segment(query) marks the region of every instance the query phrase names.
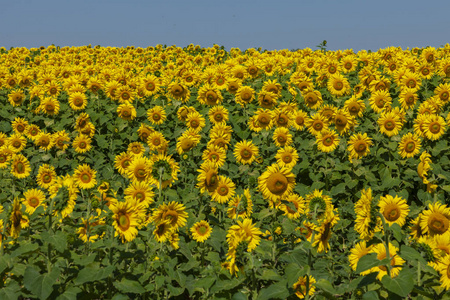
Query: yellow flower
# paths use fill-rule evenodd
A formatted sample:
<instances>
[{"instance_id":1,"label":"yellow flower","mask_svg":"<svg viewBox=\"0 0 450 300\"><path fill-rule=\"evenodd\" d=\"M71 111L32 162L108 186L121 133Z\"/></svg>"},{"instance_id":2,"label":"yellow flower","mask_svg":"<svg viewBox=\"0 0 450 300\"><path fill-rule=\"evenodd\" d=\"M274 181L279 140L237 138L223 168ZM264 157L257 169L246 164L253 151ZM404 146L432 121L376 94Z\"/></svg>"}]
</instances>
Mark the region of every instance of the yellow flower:
<instances>
[{"instance_id":1,"label":"yellow flower","mask_svg":"<svg viewBox=\"0 0 450 300\"><path fill-rule=\"evenodd\" d=\"M81 92L74 92L69 95L69 104L72 109L75 110L75 111L84 109L87 105L87 98L85 94Z\"/></svg>"},{"instance_id":2,"label":"yellow flower","mask_svg":"<svg viewBox=\"0 0 450 300\"><path fill-rule=\"evenodd\" d=\"M110 206L111 211L114 213L113 218L113 225L115 229L115 236L120 236L122 242L126 241L127 242L134 240L138 233L137 227L139 224L138 220L139 220L136 206L136 202L132 201L127 201L123 202L119 202Z\"/></svg>"},{"instance_id":3,"label":"yellow flower","mask_svg":"<svg viewBox=\"0 0 450 300\"><path fill-rule=\"evenodd\" d=\"M259 190L263 193L264 198L273 201L277 201L282 198L290 194L295 186L295 176L289 168L281 167L276 164L268 166L266 170L258 179L258 186Z\"/></svg>"},{"instance_id":4,"label":"yellow flower","mask_svg":"<svg viewBox=\"0 0 450 300\"><path fill-rule=\"evenodd\" d=\"M425 137L431 140L437 140L442 137L442 136L445 132L446 128L445 129L446 124L445 120L441 116L433 114L427 116L423 124Z\"/></svg>"},{"instance_id":5,"label":"yellow flower","mask_svg":"<svg viewBox=\"0 0 450 300\"><path fill-rule=\"evenodd\" d=\"M136 117L136 110L134 106L130 103L128 102L127 102L120 104L117 108L117 113L120 118L124 120L129 121L134 120Z\"/></svg>"},{"instance_id":6,"label":"yellow flower","mask_svg":"<svg viewBox=\"0 0 450 300\"><path fill-rule=\"evenodd\" d=\"M258 148L250 141L245 140L240 142L239 142L235 145L234 154L235 157L238 162L244 164L250 164L255 160L259 153Z\"/></svg>"},{"instance_id":7,"label":"yellow flower","mask_svg":"<svg viewBox=\"0 0 450 300\"><path fill-rule=\"evenodd\" d=\"M298 160L299 156L296 149L290 146L286 146L286 147L278 149L275 157L277 160L277 164L283 167L285 167L291 169L296 165Z\"/></svg>"},{"instance_id":8,"label":"yellow flower","mask_svg":"<svg viewBox=\"0 0 450 300\"><path fill-rule=\"evenodd\" d=\"M423 211L420 216L420 228L422 233L427 234L431 236L443 234L448 231L449 227L450 215L450 209L446 205L438 203L428 204L428 210Z\"/></svg>"},{"instance_id":9,"label":"yellow flower","mask_svg":"<svg viewBox=\"0 0 450 300\"><path fill-rule=\"evenodd\" d=\"M187 221L188 214L185 210L187 209L183 204L173 201L167 204L163 203L153 212L152 219L155 224L160 224L165 222L173 228L177 229L184 226Z\"/></svg>"},{"instance_id":10,"label":"yellow flower","mask_svg":"<svg viewBox=\"0 0 450 300\"><path fill-rule=\"evenodd\" d=\"M208 239L211 234L212 230L212 229L207 221L202 220L202 221L197 222L192 226L190 230L192 234L194 240L198 242L202 242L202 243Z\"/></svg>"},{"instance_id":11,"label":"yellow flower","mask_svg":"<svg viewBox=\"0 0 450 300\"><path fill-rule=\"evenodd\" d=\"M408 132L408 133L404 135L399 143L399 148L398 152L401 156L403 158L409 158L413 157L419 153L421 146L421 142L418 135Z\"/></svg>"},{"instance_id":12,"label":"yellow flower","mask_svg":"<svg viewBox=\"0 0 450 300\"><path fill-rule=\"evenodd\" d=\"M406 262L396 253L400 250L389 242L388 250L389 248L389 256L391 268L390 273L391 278L396 277L399 273L402 268L401 266ZM377 254L377 260L381 261L387 257L386 248L382 242L373 246L370 252ZM387 268L385 265L381 265L370 269L370 273L378 272L377 279L381 281L384 276L389 274L387 272Z\"/></svg>"},{"instance_id":13,"label":"yellow flower","mask_svg":"<svg viewBox=\"0 0 450 300\"><path fill-rule=\"evenodd\" d=\"M223 176L219 176L217 187L212 194L212 200L217 202L220 203L226 203L230 198L234 196L235 192L235 185L230 178Z\"/></svg>"},{"instance_id":14,"label":"yellow flower","mask_svg":"<svg viewBox=\"0 0 450 300\"><path fill-rule=\"evenodd\" d=\"M337 133L331 130L324 130L316 136L316 144L318 145L318 149L321 151L326 153L334 151L339 144L340 139L339 138Z\"/></svg>"},{"instance_id":15,"label":"yellow flower","mask_svg":"<svg viewBox=\"0 0 450 300\"><path fill-rule=\"evenodd\" d=\"M402 125L401 121L398 115L392 112L385 112L378 118L377 122L380 128L380 132L383 133L389 137L391 137L398 134L402 126Z\"/></svg>"},{"instance_id":16,"label":"yellow flower","mask_svg":"<svg viewBox=\"0 0 450 300\"><path fill-rule=\"evenodd\" d=\"M292 143L293 139L292 138L292 134L290 133L288 128L284 127L279 127L274 130L274 131L272 139L277 147L283 147L288 146Z\"/></svg>"},{"instance_id":17,"label":"yellow flower","mask_svg":"<svg viewBox=\"0 0 450 300\"><path fill-rule=\"evenodd\" d=\"M90 189L96 186L97 183L96 178L96 171L92 169L89 165L85 164L78 166L73 175L75 184L80 188L83 189Z\"/></svg>"},{"instance_id":18,"label":"yellow flower","mask_svg":"<svg viewBox=\"0 0 450 300\"><path fill-rule=\"evenodd\" d=\"M41 190L35 189L30 189L24 192L24 194L23 204L25 204L26 208L26 213L30 214L31 215L35 211L37 207L43 205L45 206L43 202L45 199L45 194Z\"/></svg>"},{"instance_id":19,"label":"yellow flower","mask_svg":"<svg viewBox=\"0 0 450 300\"><path fill-rule=\"evenodd\" d=\"M27 158L21 154L15 154L12 156L11 163L11 174L15 177L20 179L25 178L29 176L31 172L31 169L30 164Z\"/></svg>"},{"instance_id":20,"label":"yellow flower","mask_svg":"<svg viewBox=\"0 0 450 300\"><path fill-rule=\"evenodd\" d=\"M381 197L378 205L380 208L380 212L383 216L386 222L390 226L395 223L399 225L400 227L404 225L409 212L409 208L407 204L405 199L397 196L394 197L390 195L385 196Z\"/></svg>"},{"instance_id":21,"label":"yellow flower","mask_svg":"<svg viewBox=\"0 0 450 300\"><path fill-rule=\"evenodd\" d=\"M147 116L149 121L153 124L159 125L163 123L164 122L166 118L166 114L164 109L160 106L156 106L152 108L150 108L147 112Z\"/></svg>"},{"instance_id":22,"label":"yellow flower","mask_svg":"<svg viewBox=\"0 0 450 300\"><path fill-rule=\"evenodd\" d=\"M92 146L91 145L91 140L89 137L82 134L79 134L74 140L72 145L74 149L77 153L84 153L91 150Z\"/></svg>"},{"instance_id":23,"label":"yellow flower","mask_svg":"<svg viewBox=\"0 0 450 300\"><path fill-rule=\"evenodd\" d=\"M315 288L314 283L315 285L316 281L314 277L310 275L309 277L305 276L301 277L293 284L293 288L297 297L300 299L305 299L306 295L313 296L315 292Z\"/></svg>"}]
</instances>

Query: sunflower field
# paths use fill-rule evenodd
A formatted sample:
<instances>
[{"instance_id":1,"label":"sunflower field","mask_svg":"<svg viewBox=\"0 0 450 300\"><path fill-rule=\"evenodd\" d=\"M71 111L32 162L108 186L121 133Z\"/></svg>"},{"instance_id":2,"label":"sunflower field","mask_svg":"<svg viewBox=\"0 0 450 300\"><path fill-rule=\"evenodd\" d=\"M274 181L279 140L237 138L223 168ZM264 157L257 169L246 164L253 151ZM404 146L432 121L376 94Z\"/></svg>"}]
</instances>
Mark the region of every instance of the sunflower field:
<instances>
[{"instance_id":1,"label":"sunflower field","mask_svg":"<svg viewBox=\"0 0 450 300\"><path fill-rule=\"evenodd\" d=\"M391 47L374 52L346 50L333 51L304 49L294 50L226 49L217 45L207 48L191 45L185 47L161 46L143 48L81 47L0 48L0 299L392 299L449 299L450 279L450 46L406 49Z\"/></svg>"}]
</instances>

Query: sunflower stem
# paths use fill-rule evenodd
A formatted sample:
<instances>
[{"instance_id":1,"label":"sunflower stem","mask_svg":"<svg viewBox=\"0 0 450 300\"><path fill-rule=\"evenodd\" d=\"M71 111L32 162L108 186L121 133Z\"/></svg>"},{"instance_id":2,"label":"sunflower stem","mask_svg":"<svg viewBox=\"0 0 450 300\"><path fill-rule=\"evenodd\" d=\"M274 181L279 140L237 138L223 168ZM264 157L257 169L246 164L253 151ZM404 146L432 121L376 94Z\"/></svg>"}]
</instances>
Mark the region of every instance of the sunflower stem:
<instances>
[{"instance_id":1,"label":"sunflower stem","mask_svg":"<svg viewBox=\"0 0 450 300\"><path fill-rule=\"evenodd\" d=\"M421 280L420 282L421 274L421 266L420 261L418 261L417 274L417 284L420 288L421 284Z\"/></svg>"},{"instance_id":2,"label":"sunflower stem","mask_svg":"<svg viewBox=\"0 0 450 300\"><path fill-rule=\"evenodd\" d=\"M378 213L383 224L384 234L384 242L386 250L386 257L389 261L389 262L386 269L388 276L391 277L391 268L389 246L389 233L388 229L387 224L384 217L381 213Z\"/></svg>"}]
</instances>

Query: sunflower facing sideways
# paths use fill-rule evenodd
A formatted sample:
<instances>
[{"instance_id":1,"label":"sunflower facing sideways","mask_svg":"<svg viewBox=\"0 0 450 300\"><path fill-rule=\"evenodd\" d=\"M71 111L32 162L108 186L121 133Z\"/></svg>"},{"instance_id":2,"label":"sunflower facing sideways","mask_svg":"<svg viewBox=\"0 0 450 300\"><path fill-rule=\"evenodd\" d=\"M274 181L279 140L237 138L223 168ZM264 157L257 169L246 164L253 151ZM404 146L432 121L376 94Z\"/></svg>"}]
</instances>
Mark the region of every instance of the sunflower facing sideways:
<instances>
[{"instance_id":1,"label":"sunflower facing sideways","mask_svg":"<svg viewBox=\"0 0 450 300\"><path fill-rule=\"evenodd\" d=\"M161 154L156 154L150 157L148 167L150 172L149 177L150 181L152 182L159 188L165 189L167 187L171 187L174 182L178 180L177 174L180 170L179 165L172 157L171 155L167 155L160 153ZM160 179L162 186L160 188Z\"/></svg>"},{"instance_id":2,"label":"sunflower facing sideways","mask_svg":"<svg viewBox=\"0 0 450 300\"><path fill-rule=\"evenodd\" d=\"M204 243L209 237L211 235L212 229L208 222L204 220L197 222L192 226L190 230L192 234L193 239L198 242Z\"/></svg>"}]
</instances>

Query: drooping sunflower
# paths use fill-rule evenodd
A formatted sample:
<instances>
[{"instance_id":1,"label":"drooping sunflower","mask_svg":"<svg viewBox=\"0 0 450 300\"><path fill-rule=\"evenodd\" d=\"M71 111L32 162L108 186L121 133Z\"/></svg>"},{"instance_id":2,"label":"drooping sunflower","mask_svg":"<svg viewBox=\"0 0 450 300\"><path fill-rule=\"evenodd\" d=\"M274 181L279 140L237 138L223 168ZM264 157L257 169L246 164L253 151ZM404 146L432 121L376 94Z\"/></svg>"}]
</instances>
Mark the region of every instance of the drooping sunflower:
<instances>
[{"instance_id":1,"label":"drooping sunflower","mask_svg":"<svg viewBox=\"0 0 450 300\"><path fill-rule=\"evenodd\" d=\"M29 222L28 217L23 214L21 209L22 205L19 199L15 198L12 204L12 207L11 212L9 217L10 225L10 236L14 239L18 238L18 237L20 233L21 229L29 227Z\"/></svg>"},{"instance_id":2,"label":"drooping sunflower","mask_svg":"<svg viewBox=\"0 0 450 300\"><path fill-rule=\"evenodd\" d=\"M339 144L340 139L339 138L338 134L333 130L324 130L316 136L316 143L319 150L326 153L334 151Z\"/></svg>"},{"instance_id":3,"label":"drooping sunflower","mask_svg":"<svg viewBox=\"0 0 450 300\"><path fill-rule=\"evenodd\" d=\"M235 146L234 152L233 153L237 161L242 164L251 164L256 159L259 154L259 152L258 148L254 145L252 141L243 140L245 141L238 142Z\"/></svg>"},{"instance_id":4,"label":"drooping sunflower","mask_svg":"<svg viewBox=\"0 0 450 300\"><path fill-rule=\"evenodd\" d=\"M177 174L180 170L179 165L172 157L171 155L167 155L163 153L159 153L161 154L153 155L150 159L149 169L150 171L150 178L157 187L163 189L172 186L173 183L178 180ZM161 186L160 186L160 178L161 180Z\"/></svg>"},{"instance_id":5,"label":"drooping sunflower","mask_svg":"<svg viewBox=\"0 0 450 300\"><path fill-rule=\"evenodd\" d=\"M428 184L428 178L427 180L428 171L432 170L431 169L430 163L432 162L431 159L431 155L425 151L421 154L420 159L420 161L417 168L418 175L422 180L424 184Z\"/></svg>"},{"instance_id":6,"label":"drooping sunflower","mask_svg":"<svg viewBox=\"0 0 450 300\"><path fill-rule=\"evenodd\" d=\"M88 103L86 94L85 93L79 92L74 92L69 95L69 104L72 109L76 111L79 110L85 109Z\"/></svg>"},{"instance_id":7,"label":"drooping sunflower","mask_svg":"<svg viewBox=\"0 0 450 300\"><path fill-rule=\"evenodd\" d=\"M444 118L438 115L433 114L427 116L423 124L425 137L428 139L432 140L436 140L440 139L445 132L446 128L445 129L446 123L444 119Z\"/></svg>"},{"instance_id":8,"label":"drooping sunflower","mask_svg":"<svg viewBox=\"0 0 450 300\"><path fill-rule=\"evenodd\" d=\"M85 164L79 166L75 169L73 177L74 178L74 182L79 188L84 189L90 189L96 186L97 183L96 178L96 171L92 169L89 165Z\"/></svg>"},{"instance_id":9,"label":"drooping sunflower","mask_svg":"<svg viewBox=\"0 0 450 300\"><path fill-rule=\"evenodd\" d=\"M84 153L90 151L92 148L91 144L92 140L89 137L82 134L79 134L73 141L72 146L77 153Z\"/></svg>"},{"instance_id":10,"label":"drooping sunflower","mask_svg":"<svg viewBox=\"0 0 450 300\"><path fill-rule=\"evenodd\" d=\"M231 179L225 176L219 176L217 187L212 194L212 200L219 203L225 203L229 201L229 199L233 197L235 193L235 185Z\"/></svg>"},{"instance_id":11,"label":"drooping sunflower","mask_svg":"<svg viewBox=\"0 0 450 300\"><path fill-rule=\"evenodd\" d=\"M163 222L166 222L175 230L185 225L187 221L188 213L186 212L186 208L183 204L173 201L167 204L163 203L153 212L152 219L155 224L159 224Z\"/></svg>"},{"instance_id":12,"label":"drooping sunflower","mask_svg":"<svg viewBox=\"0 0 450 300\"><path fill-rule=\"evenodd\" d=\"M115 229L115 236L120 236L122 242L130 242L135 239L138 233L137 227L139 224L139 220L136 205L137 207L137 203L133 201L126 201L114 204L109 207L114 214L113 217L113 225Z\"/></svg>"},{"instance_id":13,"label":"drooping sunflower","mask_svg":"<svg viewBox=\"0 0 450 300\"><path fill-rule=\"evenodd\" d=\"M149 121L153 124L159 125L163 123L166 119L166 114L164 108L160 106L154 106L154 107L147 110L147 117Z\"/></svg>"},{"instance_id":14,"label":"drooping sunflower","mask_svg":"<svg viewBox=\"0 0 450 300\"><path fill-rule=\"evenodd\" d=\"M218 172L218 168L213 163L209 161L205 161L200 167L200 169L196 170L200 173L197 177L197 186L200 190L201 193L207 192L211 195L215 190L218 186L219 178Z\"/></svg>"},{"instance_id":15,"label":"drooping sunflower","mask_svg":"<svg viewBox=\"0 0 450 300\"><path fill-rule=\"evenodd\" d=\"M27 158L21 154L13 154L11 161L11 174L15 177L20 179L25 178L29 176L31 172L31 169L30 164Z\"/></svg>"},{"instance_id":16,"label":"drooping sunflower","mask_svg":"<svg viewBox=\"0 0 450 300\"><path fill-rule=\"evenodd\" d=\"M254 89L249 86L244 86L246 85L242 86L236 91L235 98L236 103L240 104L243 108L244 107L250 103L255 99L255 93Z\"/></svg>"},{"instance_id":17,"label":"drooping sunflower","mask_svg":"<svg viewBox=\"0 0 450 300\"><path fill-rule=\"evenodd\" d=\"M386 222L390 226L395 223L400 226L404 225L409 212L409 208L406 202L406 200L398 196L394 197L390 195L385 196L381 197L378 205L380 209L380 213L383 215Z\"/></svg>"},{"instance_id":18,"label":"drooping sunflower","mask_svg":"<svg viewBox=\"0 0 450 300\"><path fill-rule=\"evenodd\" d=\"M259 105L263 108L268 109L272 109L277 103L278 98L277 94L267 91L262 90L257 94L257 98Z\"/></svg>"},{"instance_id":19,"label":"drooping sunflower","mask_svg":"<svg viewBox=\"0 0 450 300\"><path fill-rule=\"evenodd\" d=\"M450 209L446 205L438 203L428 204L428 209L424 211L420 214L420 226L421 230L424 234L428 234L430 236L439 235L443 234L448 231L449 227L450 217Z\"/></svg>"},{"instance_id":20,"label":"drooping sunflower","mask_svg":"<svg viewBox=\"0 0 450 300\"><path fill-rule=\"evenodd\" d=\"M289 169L292 169L297 163L299 156L296 149L290 146L286 146L286 147L278 149L275 157L277 160L277 164L283 167L285 167Z\"/></svg>"},{"instance_id":21,"label":"drooping sunflower","mask_svg":"<svg viewBox=\"0 0 450 300\"><path fill-rule=\"evenodd\" d=\"M193 129L191 128L183 133L178 139L177 137L177 145L176 143L177 152L181 155L191 150L195 147L197 146L200 141L201 137L197 130L198 129Z\"/></svg>"},{"instance_id":22,"label":"drooping sunflower","mask_svg":"<svg viewBox=\"0 0 450 300\"><path fill-rule=\"evenodd\" d=\"M28 190L23 193L25 198L23 199L22 203L25 205L26 209L26 213L30 214L31 216L36 209L38 207L42 205L45 209L45 205L44 202L46 198L44 192L38 189L33 188Z\"/></svg>"},{"instance_id":23,"label":"drooping sunflower","mask_svg":"<svg viewBox=\"0 0 450 300\"><path fill-rule=\"evenodd\" d=\"M315 285L316 281L314 277L310 275L309 276L309 277L305 276L299 277L297 281L293 284L293 288L295 292L295 294L299 299L303 299L307 296L305 295L313 296L315 292Z\"/></svg>"},{"instance_id":24,"label":"drooping sunflower","mask_svg":"<svg viewBox=\"0 0 450 300\"><path fill-rule=\"evenodd\" d=\"M60 150L65 150L69 147L70 139L70 138L68 134L65 130L61 130L63 131L59 131L55 132L52 136L52 139L54 143L55 147L56 147Z\"/></svg>"},{"instance_id":25,"label":"drooping sunflower","mask_svg":"<svg viewBox=\"0 0 450 300\"><path fill-rule=\"evenodd\" d=\"M398 149L398 153L400 154L402 158L409 158L413 157L419 153L421 146L421 142L418 135L408 132L408 133L404 135L399 143Z\"/></svg>"},{"instance_id":26,"label":"drooping sunflower","mask_svg":"<svg viewBox=\"0 0 450 300\"><path fill-rule=\"evenodd\" d=\"M382 225L382 221L377 215L377 209L374 201L372 196L372 192L371 188L361 190L361 196L359 200L355 203L354 210L356 214L355 227L354 225L355 230L360 236L361 239L365 240L369 240L373 237L374 233L380 231Z\"/></svg>"},{"instance_id":27,"label":"drooping sunflower","mask_svg":"<svg viewBox=\"0 0 450 300\"><path fill-rule=\"evenodd\" d=\"M398 134L402 127L402 124L400 119L398 115L392 112L383 112L378 119L377 122L380 128L380 132L390 137L394 136Z\"/></svg>"},{"instance_id":28,"label":"drooping sunflower","mask_svg":"<svg viewBox=\"0 0 450 300\"><path fill-rule=\"evenodd\" d=\"M207 240L210 236L212 231L212 229L208 222L204 220L197 222L192 226L190 230L192 234L193 239L198 242L202 242L202 243Z\"/></svg>"},{"instance_id":29,"label":"drooping sunflower","mask_svg":"<svg viewBox=\"0 0 450 300\"><path fill-rule=\"evenodd\" d=\"M402 268L401 266L406 262L398 254L399 249L390 243L388 247L389 251L390 265L391 265L390 274L391 278L398 276L399 273ZM377 258L380 262L387 257L385 244L380 243L373 246L370 252L377 254ZM386 265L380 265L370 269L370 273L378 272L377 279L381 281L384 276L388 274Z\"/></svg>"},{"instance_id":30,"label":"drooping sunflower","mask_svg":"<svg viewBox=\"0 0 450 300\"><path fill-rule=\"evenodd\" d=\"M173 81L175 82L170 83L167 89L168 91L168 95L171 97L184 103L188 101L190 97L190 90L180 82L179 82Z\"/></svg>"},{"instance_id":31,"label":"drooping sunflower","mask_svg":"<svg viewBox=\"0 0 450 300\"><path fill-rule=\"evenodd\" d=\"M317 250L318 253L324 252L327 253L330 249L329 239L331 239L332 229L337 223L340 219L336 211L330 211L325 214L325 217L323 221L321 221L321 226L318 228L316 228L317 232L314 238L313 245Z\"/></svg>"},{"instance_id":32,"label":"drooping sunflower","mask_svg":"<svg viewBox=\"0 0 450 300\"><path fill-rule=\"evenodd\" d=\"M289 146L292 142L293 141L292 134L290 133L288 128L284 127L279 127L274 130L274 131L272 139L277 147L282 147Z\"/></svg>"},{"instance_id":33,"label":"drooping sunflower","mask_svg":"<svg viewBox=\"0 0 450 300\"><path fill-rule=\"evenodd\" d=\"M271 201L277 201L282 198L285 197L291 193L295 185L295 175L290 171L292 170L285 167L281 167L276 164L267 167L266 171L258 178L258 188L262 193L265 198Z\"/></svg>"}]
</instances>

